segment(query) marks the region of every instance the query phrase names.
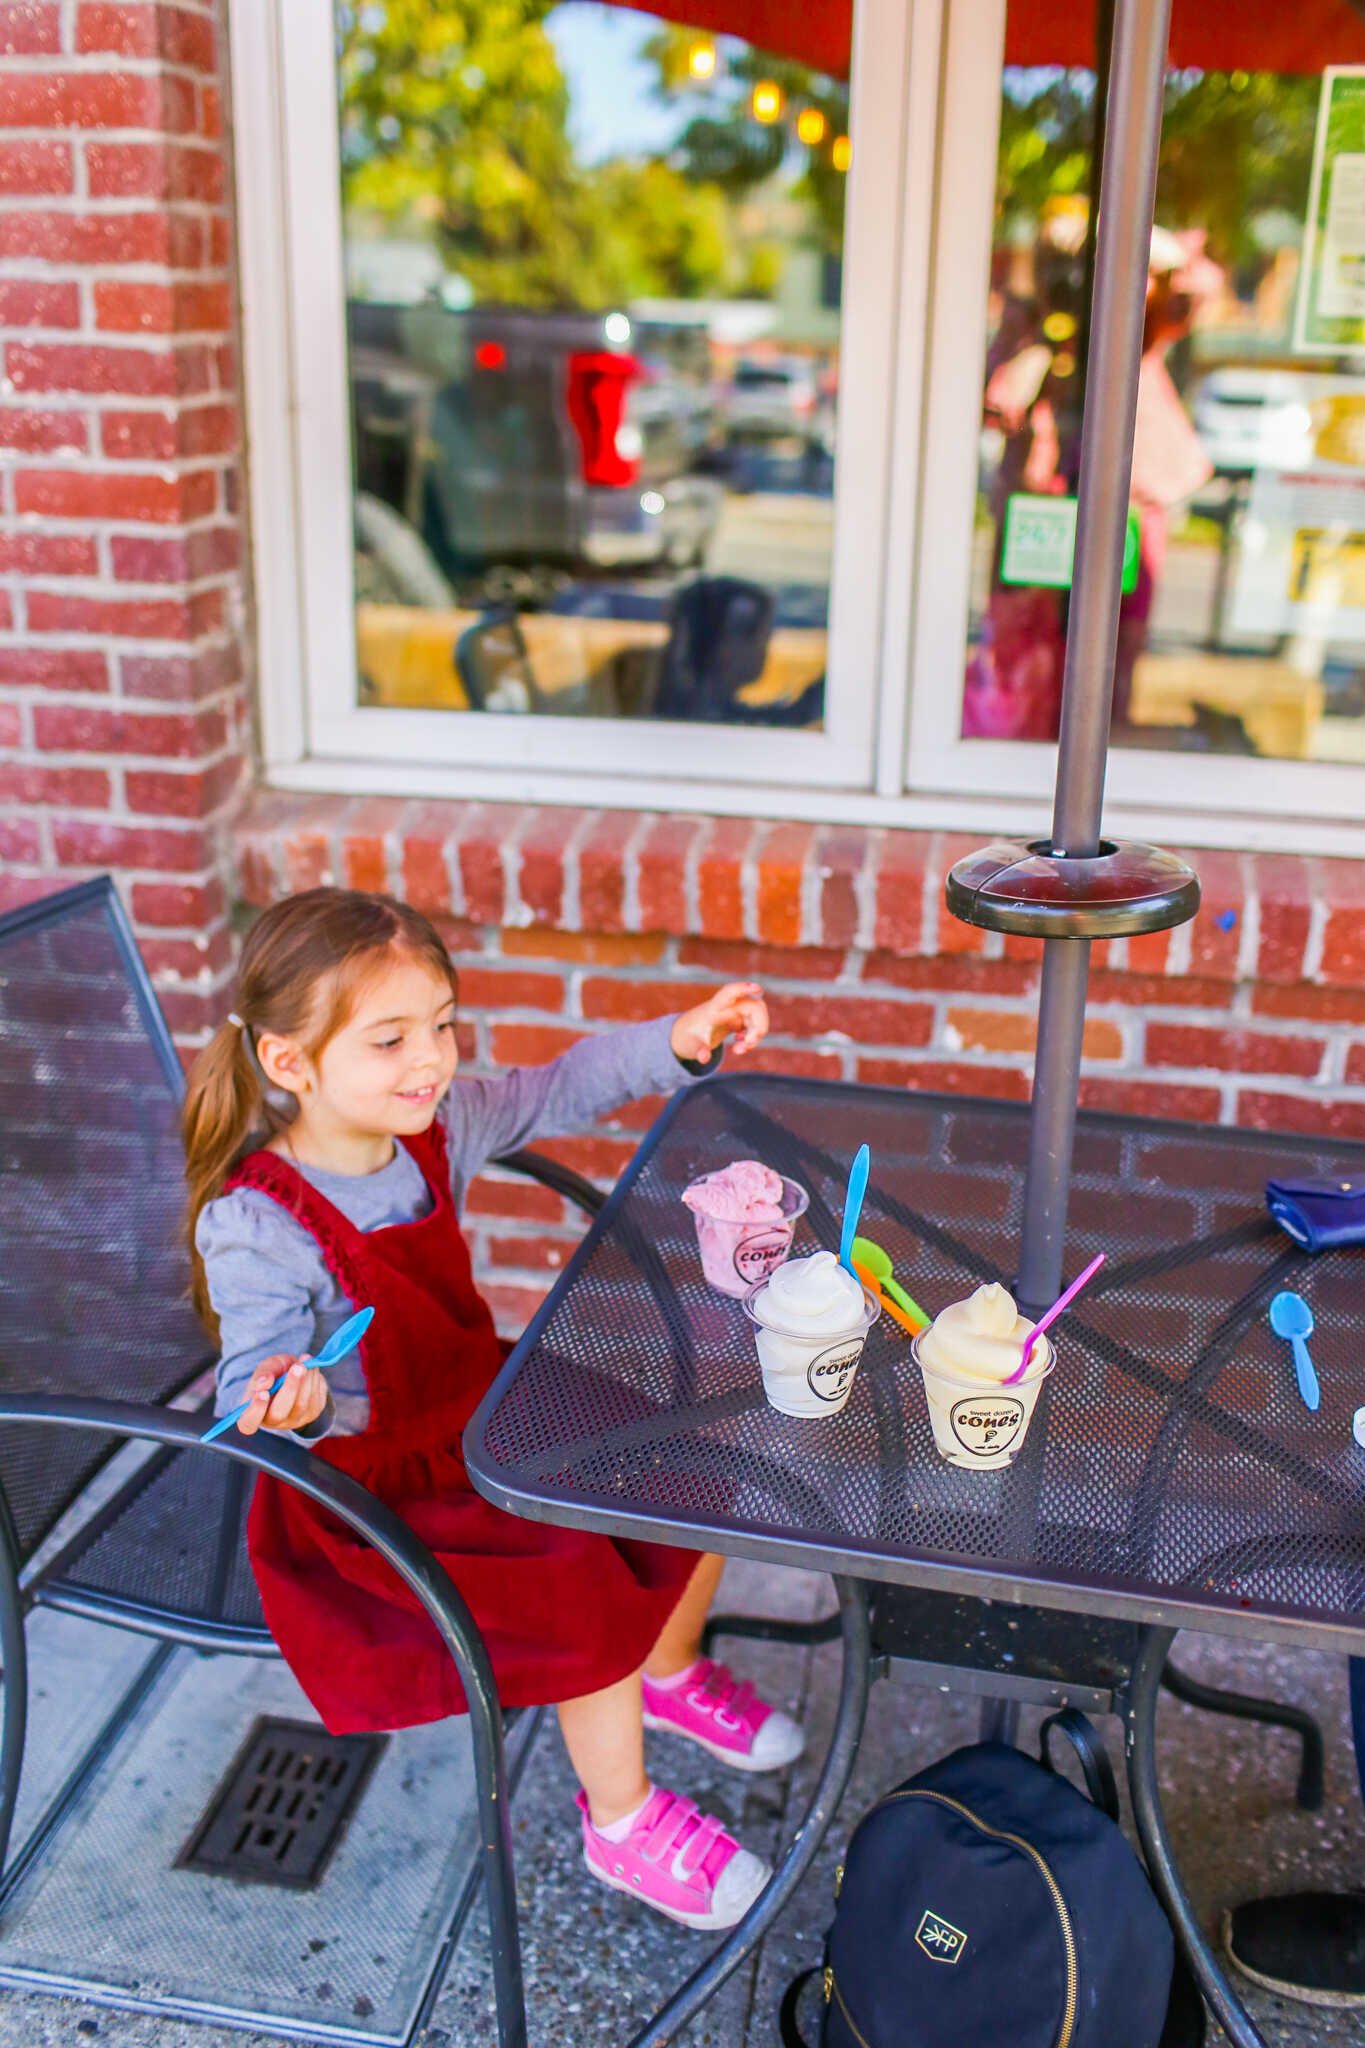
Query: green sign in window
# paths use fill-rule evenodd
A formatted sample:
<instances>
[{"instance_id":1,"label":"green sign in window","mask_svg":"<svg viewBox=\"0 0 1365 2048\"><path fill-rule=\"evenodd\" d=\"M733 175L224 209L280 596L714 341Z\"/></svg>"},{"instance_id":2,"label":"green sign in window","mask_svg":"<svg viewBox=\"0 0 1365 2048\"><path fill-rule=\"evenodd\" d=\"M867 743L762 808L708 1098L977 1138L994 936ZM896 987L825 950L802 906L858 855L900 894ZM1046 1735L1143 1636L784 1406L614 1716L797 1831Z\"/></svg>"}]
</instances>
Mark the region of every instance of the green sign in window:
<instances>
[{"instance_id":1,"label":"green sign in window","mask_svg":"<svg viewBox=\"0 0 1365 2048\"><path fill-rule=\"evenodd\" d=\"M1322 77L1303 256L1298 275L1294 341L1295 353L1332 355L1365 347L1365 66L1328 66Z\"/></svg>"},{"instance_id":2,"label":"green sign in window","mask_svg":"<svg viewBox=\"0 0 1365 2048\"><path fill-rule=\"evenodd\" d=\"M1072 497L1014 493L1006 502L999 581L1009 585L1069 589L1072 583L1076 536L1077 500ZM1137 587L1140 555L1140 529L1136 513L1130 509L1126 531L1121 589L1126 596Z\"/></svg>"}]
</instances>

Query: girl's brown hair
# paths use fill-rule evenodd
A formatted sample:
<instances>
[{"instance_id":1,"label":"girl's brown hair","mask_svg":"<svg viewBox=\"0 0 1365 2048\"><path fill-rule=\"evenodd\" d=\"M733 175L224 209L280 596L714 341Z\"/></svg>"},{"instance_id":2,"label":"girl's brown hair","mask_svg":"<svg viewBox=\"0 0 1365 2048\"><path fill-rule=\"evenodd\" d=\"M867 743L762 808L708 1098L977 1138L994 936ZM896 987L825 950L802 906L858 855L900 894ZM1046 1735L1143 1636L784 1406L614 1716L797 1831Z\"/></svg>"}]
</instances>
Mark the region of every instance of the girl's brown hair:
<instances>
[{"instance_id":1,"label":"girl's brown hair","mask_svg":"<svg viewBox=\"0 0 1365 2048\"><path fill-rule=\"evenodd\" d=\"M194 1307L211 1332L217 1334L202 1261L195 1246L195 1228L203 1207L220 1195L230 1170L246 1153L289 1124L297 1108L294 1098L270 1087L255 1053L256 1037L265 1031L296 1039L314 1059L351 1014L356 994L385 957L399 952L423 961L457 993L457 974L438 932L422 914L386 895L323 886L291 896L265 910L249 931L242 950L234 1012L197 1056L189 1075L182 1118L189 1196L187 1217Z\"/></svg>"}]
</instances>

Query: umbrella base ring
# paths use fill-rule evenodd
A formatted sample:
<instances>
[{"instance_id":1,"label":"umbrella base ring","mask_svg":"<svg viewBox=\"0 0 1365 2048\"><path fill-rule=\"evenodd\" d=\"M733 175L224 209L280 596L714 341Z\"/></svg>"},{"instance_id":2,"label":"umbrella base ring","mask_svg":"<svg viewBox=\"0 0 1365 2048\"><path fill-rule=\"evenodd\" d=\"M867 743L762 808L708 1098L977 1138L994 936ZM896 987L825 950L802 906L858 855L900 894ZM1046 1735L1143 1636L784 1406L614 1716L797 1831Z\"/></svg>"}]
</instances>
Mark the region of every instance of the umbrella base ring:
<instances>
[{"instance_id":1,"label":"umbrella base ring","mask_svg":"<svg viewBox=\"0 0 1365 2048\"><path fill-rule=\"evenodd\" d=\"M1095 940L1162 930L1188 922L1199 908L1200 886L1194 870L1178 856L1140 842L1103 840L1095 856L1078 857L1055 851L1050 841L1000 840L958 861L945 882L947 906L958 919L982 928L1049 939Z\"/></svg>"}]
</instances>

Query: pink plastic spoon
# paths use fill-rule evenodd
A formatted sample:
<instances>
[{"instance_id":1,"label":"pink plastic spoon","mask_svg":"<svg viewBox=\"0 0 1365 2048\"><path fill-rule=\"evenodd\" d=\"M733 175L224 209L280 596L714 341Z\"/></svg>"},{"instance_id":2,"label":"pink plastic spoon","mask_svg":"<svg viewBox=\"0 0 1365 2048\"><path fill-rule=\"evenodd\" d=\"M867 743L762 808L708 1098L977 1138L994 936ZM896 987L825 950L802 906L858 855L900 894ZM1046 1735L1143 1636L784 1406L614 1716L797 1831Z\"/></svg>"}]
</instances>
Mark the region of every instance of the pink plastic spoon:
<instances>
[{"instance_id":1,"label":"pink plastic spoon","mask_svg":"<svg viewBox=\"0 0 1365 2048\"><path fill-rule=\"evenodd\" d=\"M1102 1251L1085 1268L1054 1304L1035 1325L1025 1340L1020 1366L1002 1384L1009 1385L1021 1380L1029 1366L1032 1349L1036 1341L1060 1316L1103 1264L1105 1255Z\"/></svg>"}]
</instances>

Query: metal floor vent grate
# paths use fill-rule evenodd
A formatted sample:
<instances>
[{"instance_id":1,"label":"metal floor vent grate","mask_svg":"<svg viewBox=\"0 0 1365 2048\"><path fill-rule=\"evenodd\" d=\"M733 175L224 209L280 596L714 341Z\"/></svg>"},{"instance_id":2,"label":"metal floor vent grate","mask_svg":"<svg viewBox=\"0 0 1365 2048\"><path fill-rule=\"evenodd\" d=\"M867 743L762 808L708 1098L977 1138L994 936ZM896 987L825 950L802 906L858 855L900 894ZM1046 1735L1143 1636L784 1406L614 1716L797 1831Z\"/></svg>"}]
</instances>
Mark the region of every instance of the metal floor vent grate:
<instances>
[{"instance_id":1,"label":"metal floor vent grate","mask_svg":"<svg viewBox=\"0 0 1365 2048\"><path fill-rule=\"evenodd\" d=\"M262 1716L255 1721L234 1762L217 1787L204 1814L176 1861L176 1866L243 1882L299 1889L315 1887L341 1839L385 1744L384 1737L358 1735L334 1737L312 1723Z\"/></svg>"}]
</instances>

